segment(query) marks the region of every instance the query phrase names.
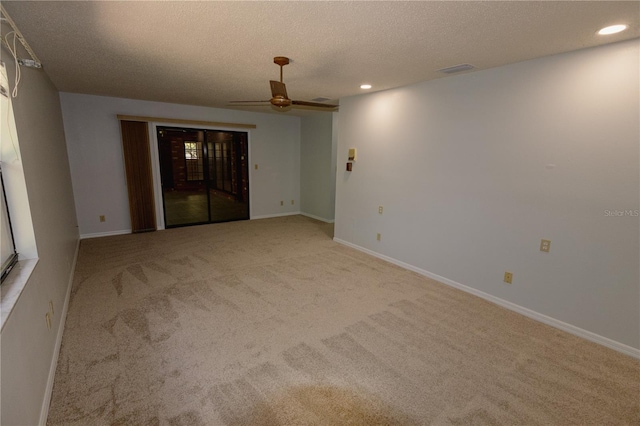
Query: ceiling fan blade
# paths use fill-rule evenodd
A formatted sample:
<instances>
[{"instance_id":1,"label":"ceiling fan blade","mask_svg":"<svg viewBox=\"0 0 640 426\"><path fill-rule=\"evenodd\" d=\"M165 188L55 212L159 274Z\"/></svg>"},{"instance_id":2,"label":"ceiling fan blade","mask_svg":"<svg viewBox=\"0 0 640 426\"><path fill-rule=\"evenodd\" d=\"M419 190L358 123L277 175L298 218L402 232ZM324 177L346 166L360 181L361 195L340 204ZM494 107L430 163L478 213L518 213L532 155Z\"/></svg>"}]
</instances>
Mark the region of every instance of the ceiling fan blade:
<instances>
[{"instance_id":1,"label":"ceiling fan blade","mask_svg":"<svg viewBox=\"0 0 640 426\"><path fill-rule=\"evenodd\" d=\"M289 98L288 97L286 90L286 85L283 83L278 81L270 80L271 89L272 95L273 97L282 96L285 98Z\"/></svg>"},{"instance_id":2,"label":"ceiling fan blade","mask_svg":"<svg viewBox=\"0 0 640 426\"><path fill-rule=\"evenodd\" d=\"M255 103L266 102L270 102L270 100L260 100L252 101L244 100L242 101L229 101L229 103Z\"/></svg>"},{"instance_id":3,"label":"ceiling fan blade","mask_svg":"<svg viewBox=\"0 0 640 426\"><path fill-rule=\"evenodd\" d=\"M269 103L241 103L239 104L227 104L227 107L233 107L237 108L246 107L268 107L273 106Z\"/></svg>"},{"instance_id":4,"label":"ceiling fan blade","mask_svg":"<svg viewBox=\"0 0 640 426\"><path fill-rule=\"evenodd\" d=\"M334 109L338 108L338 105L327 104L315 102L301 101L297 100L293 100L291 105L297 106L295 105L310 107L328 109Z\"/></svg>"}]
</instances>

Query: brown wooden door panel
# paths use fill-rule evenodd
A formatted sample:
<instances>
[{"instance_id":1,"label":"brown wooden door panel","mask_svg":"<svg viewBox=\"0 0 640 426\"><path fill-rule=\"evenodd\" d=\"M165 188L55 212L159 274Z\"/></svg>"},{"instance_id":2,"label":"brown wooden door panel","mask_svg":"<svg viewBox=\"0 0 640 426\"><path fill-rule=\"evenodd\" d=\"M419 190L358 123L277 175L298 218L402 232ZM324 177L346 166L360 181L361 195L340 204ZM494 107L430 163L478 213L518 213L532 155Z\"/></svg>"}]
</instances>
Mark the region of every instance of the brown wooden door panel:
<instances>
[{"instance_id":1,"label":"brown wooden door panel","mask_svg":"<svg viewBox=\"0 0 640 426\"><path fill-rule=\"evenodd\" d=\"M121 128L127 185L132 229L132 233L152 231L156 230L155 207L151 163L149 145L148 126L146 122L130 121L121 120Z\"/></svg>"}]
</instances>

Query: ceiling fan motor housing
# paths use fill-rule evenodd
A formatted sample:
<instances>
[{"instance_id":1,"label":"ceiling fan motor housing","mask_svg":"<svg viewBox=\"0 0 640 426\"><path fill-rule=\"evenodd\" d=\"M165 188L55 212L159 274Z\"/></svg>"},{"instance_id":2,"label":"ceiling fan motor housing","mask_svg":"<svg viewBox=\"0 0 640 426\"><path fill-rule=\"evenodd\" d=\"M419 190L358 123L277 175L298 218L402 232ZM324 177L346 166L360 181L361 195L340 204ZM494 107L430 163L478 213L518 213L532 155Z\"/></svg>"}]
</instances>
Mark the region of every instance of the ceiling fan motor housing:
<instances>
[{"instance_id":1,"label":"ceiling fan motor housing","mask_svg":"<svg viewBox=\"0 0 640 426\"><path fill-rule=\"evenodd\" d=\"M275 106L280 108L284 108L292 105L292 100L288 98L281 95L276 95L278 96L275 96L270 99L270 103Z\"/></svg>"}]
</instances>

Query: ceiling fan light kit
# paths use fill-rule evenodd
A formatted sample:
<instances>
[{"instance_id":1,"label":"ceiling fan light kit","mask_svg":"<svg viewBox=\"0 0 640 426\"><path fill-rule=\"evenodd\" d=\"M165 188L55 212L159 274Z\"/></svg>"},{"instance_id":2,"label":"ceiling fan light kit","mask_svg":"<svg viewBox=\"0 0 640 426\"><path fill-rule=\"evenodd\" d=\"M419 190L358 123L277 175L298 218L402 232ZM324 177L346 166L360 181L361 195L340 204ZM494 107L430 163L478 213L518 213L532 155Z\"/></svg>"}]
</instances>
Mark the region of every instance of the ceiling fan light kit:
<instances>
[{"instance_id":1,"label":"ceiling fan light kit","mask_svg":"<svg viewBox=\"0 0 640 426\"><path fill-rule=\"evenodd\" d=\"M286 90L286 86L283 80L283 66L290 64L290 59L282 56L276 56L274 59L274 63L280 67L280 81L270 80L270 84L272 96L268 101L231 101L232 104L251 103L260 105L244 105L247 106L272 106L281 111L287 111L292 107L329 111L335 111L338 107L338 105L327 104L316 102L293 100L289 98ZM270 104L265 104L267 102Z\"/></svg>"}]
</instances>

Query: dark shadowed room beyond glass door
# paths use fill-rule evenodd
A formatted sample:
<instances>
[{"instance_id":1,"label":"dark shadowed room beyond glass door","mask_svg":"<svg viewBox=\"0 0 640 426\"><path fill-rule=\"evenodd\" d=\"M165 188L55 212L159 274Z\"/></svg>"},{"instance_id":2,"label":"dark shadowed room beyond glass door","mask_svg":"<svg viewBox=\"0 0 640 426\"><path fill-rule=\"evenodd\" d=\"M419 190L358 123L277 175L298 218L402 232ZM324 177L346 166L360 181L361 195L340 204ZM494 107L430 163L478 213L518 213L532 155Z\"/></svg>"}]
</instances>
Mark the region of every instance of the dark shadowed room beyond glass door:
<instances>
[{"instance_id":1,"label":"dark shadowed room beyond glass door","mask_svg":"<svg viewBox=\"0 0 640 426\"><path fill-rule=\"evenodd\" d=\"M249 219L248 166L248 153L247 132L241 132L164 127L157 127L165 223L166 228L190 225Z\"/></svg>"}]
</instances>

